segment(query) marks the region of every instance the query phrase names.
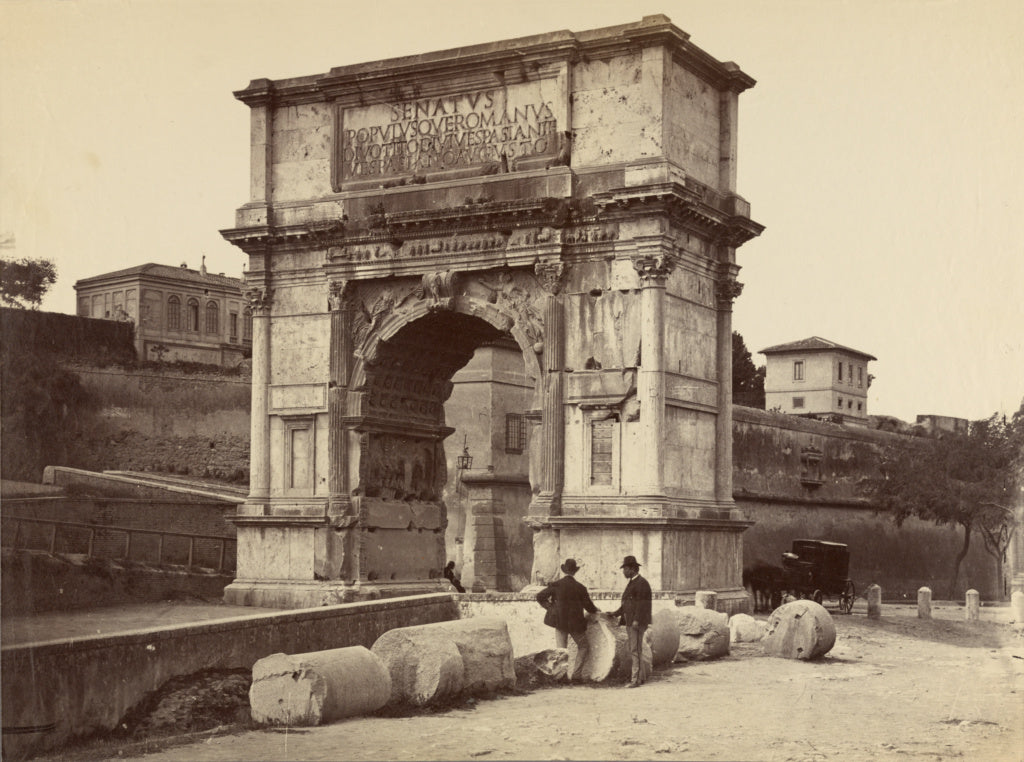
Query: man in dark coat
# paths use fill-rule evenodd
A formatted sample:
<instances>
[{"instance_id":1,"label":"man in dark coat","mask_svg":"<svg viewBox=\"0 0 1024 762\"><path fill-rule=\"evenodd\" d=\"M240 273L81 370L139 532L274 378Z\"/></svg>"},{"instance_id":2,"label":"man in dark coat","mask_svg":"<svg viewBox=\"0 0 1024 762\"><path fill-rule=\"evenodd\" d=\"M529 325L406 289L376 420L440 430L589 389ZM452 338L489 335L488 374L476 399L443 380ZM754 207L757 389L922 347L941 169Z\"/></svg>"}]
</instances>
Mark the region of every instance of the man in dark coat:
<instances>
[{"instance_id":1,"label":"man in dark coat","mask_svg":"<svg viewBox=\"0 0 1024 762\"><path fill-rule=\"evenodd\" d=\"M445 567L443 573L444 577L454 586L459 593L465 593L466 591L461 583L461 579L456 575L454 570L455 566L455 561L449 561Z\"/></svg>"},{"instance_id":2,"label":"man in dark coat","mask_svg":"<svg viewBox=\"0 0 1024 762\"><path fill-rule=\"evenodd\" d=\"M560 567L565 576L550 584L537 594L536 599L547 611L543 622L556 629L556 647L566 648L568 644L568 637L571 636L577 647L576 659L569 673L569 679L575 681L581 677L584 664L589 652L589 643L586 635L587 621L585 612L598 613L598 609L593 603L585 586L574 579L574 575L579 569L574 558L570 558Z\"/></svg>"},{"instance_id":3,"label":"man in dark coat","mask_svg":"<svg viewBox=\"0 0 1024 762\"><path fill-rule=\"evenodd\" d=\"M643 660L643 643L644 635L652 620L652 591L648 581L639 575L640 565L634 556L628 555L621 566L624 575L629 581L622 595L620 607L611 615L620 617L619 625L627 625L627 639L632 665L630 682L626 687L637 687L645 682L648 676L646 666Z\"/></svg>"}]
</instances>

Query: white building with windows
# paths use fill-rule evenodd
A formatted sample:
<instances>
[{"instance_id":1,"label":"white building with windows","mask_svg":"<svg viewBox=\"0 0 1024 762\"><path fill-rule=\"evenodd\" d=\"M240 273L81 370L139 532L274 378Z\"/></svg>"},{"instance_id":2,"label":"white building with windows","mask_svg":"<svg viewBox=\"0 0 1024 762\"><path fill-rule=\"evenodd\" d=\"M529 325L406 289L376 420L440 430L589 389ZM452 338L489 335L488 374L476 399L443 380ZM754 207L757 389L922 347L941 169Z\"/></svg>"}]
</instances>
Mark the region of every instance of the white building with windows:
<instances>
[{"instance_id":1,"label":"white building with windows","mask_svg":"<svg viewBox=\"0 0 1024 762\"><path fill-rule=\"evenodd\" d=\"M184 263L179 267L149 263L80 280L75 283L78 316L133 322L135 326L135 345L139 360L180 361L235 366L251 353L252 318L242 294L243 282L240 278L208 273L204 263L199 270L190 269Z\"/></svg>"},{"instance_id":2,"label":"white building with windows","mask_svg":"<svg viewBox=\"0 0 1024 762\"><path fill-rule=\"evenodd\" d=\"M784 413L864 425L868 422L867 394L871 381L867 363L878 359L871 355L819 337L811 337L806 339L772 346L759 351L766 357L765 406L767 410L778 410Z\"/></svg>"}]
</instances>

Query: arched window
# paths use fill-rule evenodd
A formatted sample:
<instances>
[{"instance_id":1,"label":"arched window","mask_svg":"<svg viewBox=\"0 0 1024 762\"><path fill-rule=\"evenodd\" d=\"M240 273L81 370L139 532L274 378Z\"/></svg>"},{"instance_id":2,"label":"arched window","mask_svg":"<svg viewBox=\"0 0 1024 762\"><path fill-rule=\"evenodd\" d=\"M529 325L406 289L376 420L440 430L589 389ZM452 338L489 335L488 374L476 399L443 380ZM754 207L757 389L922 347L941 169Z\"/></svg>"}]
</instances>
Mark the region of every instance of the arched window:
<instances>
[{"instance_id":1,"label":"arched window","mask_svg":"<svg viewBox=\"0 0 1024 762\"><path fill-rule=\"evenodd\" d=\"M206 306L205 331L209 334L215 334L219 332L219 307L217 303L213 301L209 301Z\"/></svg>"},{"instance_id":2,"label":"arched window","mask_svg":"<svg viewBox=\"0 0 1024 762\"><path fill-rule=\"evenodd\" d=\"M167 328L170 330L181 330L181 304L180 299L176 296L172 296L168 298L167 307Z\"/></svg>"},{"instance_id":3,"label":"arched window","mask_svg":"<svg viewBox=\"0 0 1024 762\"><path fill-rule=\"evenodd\" d=\"M198 332L199 330L199 303L197 299L192 298L188 300L187 307L187 330Z\"/></svg>"}]
</instances>

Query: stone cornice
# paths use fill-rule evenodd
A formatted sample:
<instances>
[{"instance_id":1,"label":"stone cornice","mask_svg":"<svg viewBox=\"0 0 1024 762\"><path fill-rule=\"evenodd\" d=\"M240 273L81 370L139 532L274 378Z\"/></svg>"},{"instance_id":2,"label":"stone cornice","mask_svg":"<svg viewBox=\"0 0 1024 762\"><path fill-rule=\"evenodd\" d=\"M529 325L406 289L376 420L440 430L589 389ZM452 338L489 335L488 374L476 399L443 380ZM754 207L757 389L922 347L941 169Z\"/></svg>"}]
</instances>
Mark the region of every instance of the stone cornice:
<instances>
[{"instance_id":1,"label":"stone cornice","mask_svg":"<svg viewBox=\"0 0 1024 762\"><path fill-rule=\"evenodd\" d=\"M638 214L667 214L681 227L695 232L708 238L713 243L734 248L759 235L765 228L744 215L730 213L728 198L723 199L709 189L692 187L675 182L668 182L637 187L620 188L594 195L593 200L603 220L613 221L620 216L634 216Z\"/></svg>"},{"instance_id":2,"label":"stone cornice","mask_svg":"<svg viewBox=\"0 0 1024 762\"><path fill-rule=\"evenodd\" d=\"M492 87L556 76L561 65L618 55L624 52L660 45L671 51L674 60L707 80L716 88L740 92L755 83L732 62L721 62L690 42L690 35L675 26L665 15L652 15L633 23L578 32L562 31L333 68L326 74L280 80L257 79L233 95L251 107L331 100L350 105L368 104L382 95L400 100L423 98L467 89Z\"/></svg>"}]
</instances>

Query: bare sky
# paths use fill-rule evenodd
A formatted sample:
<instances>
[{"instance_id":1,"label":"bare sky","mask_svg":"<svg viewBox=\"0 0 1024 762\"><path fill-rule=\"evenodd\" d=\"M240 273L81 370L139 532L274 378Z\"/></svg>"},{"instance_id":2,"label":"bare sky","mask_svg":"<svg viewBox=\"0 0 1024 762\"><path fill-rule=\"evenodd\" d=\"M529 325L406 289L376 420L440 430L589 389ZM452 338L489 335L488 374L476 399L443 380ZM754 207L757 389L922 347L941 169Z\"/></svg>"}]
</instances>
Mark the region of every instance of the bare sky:
<instances>
[{"instance_id":1,"label":"bare sky","mask_svg":"<svg viewBox=\"0 0 1024 762\"><path fill-rule=\"evenodd\" d=\"M1024 177L1024 4L1016 0L715 0L692 2L519 0L515 3L301 0L3 0L0 4L0 236L13 233L17 246L4 254L55 259L59 278L42 309L72 313L75 280L147 262L198 265L205 254L209 270L240 276L245 256L219 236L248 194L248 109L231 95L256 77L281 78L326 72L336 66L562 29L580 31L663 13L715 58L735 61L759 83L740 98L739 190L767 231L738 250L745 288L733 321L753 352L774 344L818 335L875 355L868 411L912 420L919 412L973 418L1017 410L1024 396Z\"/></svg>"}]
</instances>

